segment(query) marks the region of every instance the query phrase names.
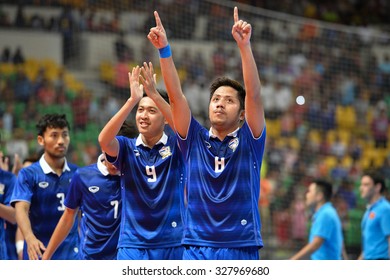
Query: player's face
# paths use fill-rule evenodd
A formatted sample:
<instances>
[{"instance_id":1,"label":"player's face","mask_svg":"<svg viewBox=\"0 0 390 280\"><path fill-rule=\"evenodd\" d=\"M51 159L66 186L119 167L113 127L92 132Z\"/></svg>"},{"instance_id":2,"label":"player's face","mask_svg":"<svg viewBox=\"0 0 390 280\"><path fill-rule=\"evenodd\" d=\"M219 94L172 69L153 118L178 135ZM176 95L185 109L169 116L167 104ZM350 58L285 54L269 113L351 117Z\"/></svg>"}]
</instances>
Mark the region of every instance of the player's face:
<instances>
[{"instance_id":1,"label":"player's face","mask_svg":"<svg viewBox=\"0 0 390 280\"><path fill-rule=\"evenodd\" d=\"M374 197L375 193L375 187L374 182L370 176L363 176L361 179L360 189L360 193L362 198L369 202Z\"/></svg>"},{"instance_id":2,"label":"player's face","mask_svg":"<svg viewBox=\"0 0 390 280\"><path fill-rule=\"evenodd\" d=\"M315 206L316 202L317 193L316 189L316 185L315 183L311 183L308 188L308 190L306 194L306 204L308 207L312 207Z\"/></svg>"},{"instance_id":3,"label":"player's face","mask_svg":"<svg viewBox=\"0 0 390 280\"><path fill-rule=\"evenodd\" d=\"M155 103L150 97L144 97L140 100L136 114L136 124L139 131L146 138L150 137L154 137L162 133L164 129L165 124L165 120L163 115L157 107Z\"/></svg>"},{"instance_id":4,"label":"player's face","mask_svg":"<svg viewBox=\"0 0 390 280\"><path fill-rule=\"evenodd\" d=\"M238 127L240 122L244 117L244 111L240 109L240 102L238 98L238 94L236 90L230 87L226 86L220 86L214 93L210 101L209 108L209 116L211 124L214 127L224 129L234 129Z\"/></svg>"},{"instance_id":5,"label":"player's face","mask_svg":"<svg viewBox=\"0 0 390 280\"><path fill-rule=\"evenodd\" d=\"M68 128L47 128L43 135L44 136L38 136L38 142L44 149L45 153L49 155L50 157L59 159L65 157L70 141L69 133Z\"/></svg>"}]
</instances>

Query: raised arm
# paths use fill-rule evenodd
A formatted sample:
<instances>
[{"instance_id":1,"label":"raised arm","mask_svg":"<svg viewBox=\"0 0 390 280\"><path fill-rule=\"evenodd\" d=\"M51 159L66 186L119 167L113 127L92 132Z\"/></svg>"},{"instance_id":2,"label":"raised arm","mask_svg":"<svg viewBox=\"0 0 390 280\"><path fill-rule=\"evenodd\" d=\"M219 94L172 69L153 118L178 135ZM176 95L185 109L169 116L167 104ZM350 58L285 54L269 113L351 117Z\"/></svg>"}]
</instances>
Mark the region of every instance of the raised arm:
<instances>
[{"instance_id":1,"label":"raised arm","mask_svg":"<svg viewBox=\"0 0 390 280\"><path fill-rule=\"evenodd\" d=\"M136 66L129 75L130 91L131 93L130 97L122 107L109 121L102 130L99 135L98 140L102 150L109 155L115 157L118 155L119 144L115 138L121 127L124 122L132 110L140 100L143 94L143 86L139 84L139 78L141 70L139 66Z\"/></svg>"},{"instance_id":2,"label":"raised arm","mask_svg":"<svg viewBox=\"0 0 390 280\"><path fill-rule=\"evenodd\" d=\"M188 129L190 123L191 115L190 108L182 91L179 77L172 56L166 33L157 11L155 11L154 14L156 22L156 26L150 29L150 31L147 37L150 41L160 52L160 64L163 78L169 96L171 109L173 118L174 126L181 137L186 138Z\"/></svg>"},{"instance_id":3,"label":"raised arm","mask_svg":"<svg viewBox=\"0 0 390 280\"><path fill-rule=\"evenodd\" d=\"M246 92L245 105L245 114L246 120L255 138L260 136L265 124L264 111L261 99L261 85L258 71L252 50L250 41L252 29L250 24L245 21L239 19L237 6L234 9L234 24L232 28L232 34L238 46L240 52L242 64L243 76L244 84Z\"/></svg>"},{"instance_id":4,"label":"raised arm","mask_svg":"<svg viewBox=\"0 0 390 280\"><path fill-rule=\"evenodd\" d=\"M172 130L176 132L173 121L172 114L170 106L162 97L158 92L156 88L156 75L154 72L153 66L150 61L148 65L145 61L142 68L141 67L142 76L139 77L143 85L145 91L148 96L155 102L157 106L161 111Z\"/></svg>"}]
</instances>

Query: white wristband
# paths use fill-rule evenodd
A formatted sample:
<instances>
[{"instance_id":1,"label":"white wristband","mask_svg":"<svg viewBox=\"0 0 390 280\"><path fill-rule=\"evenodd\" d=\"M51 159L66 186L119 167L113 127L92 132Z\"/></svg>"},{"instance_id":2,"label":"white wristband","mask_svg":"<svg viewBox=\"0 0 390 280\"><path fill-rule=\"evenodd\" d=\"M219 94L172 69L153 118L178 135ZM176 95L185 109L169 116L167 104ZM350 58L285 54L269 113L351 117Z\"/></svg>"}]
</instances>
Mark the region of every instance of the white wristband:
<instances>
[{"instance_id":1,"label":"white wristband","mask_svg":"<svg viewBox=\"0 0 390 280\"><path fill-rule=\"evenodd\" d=\"M24 245L24 240L19 240L15 242L15 245L17 254L18 254L23 251Z\"/></svg>"}]
</instances>

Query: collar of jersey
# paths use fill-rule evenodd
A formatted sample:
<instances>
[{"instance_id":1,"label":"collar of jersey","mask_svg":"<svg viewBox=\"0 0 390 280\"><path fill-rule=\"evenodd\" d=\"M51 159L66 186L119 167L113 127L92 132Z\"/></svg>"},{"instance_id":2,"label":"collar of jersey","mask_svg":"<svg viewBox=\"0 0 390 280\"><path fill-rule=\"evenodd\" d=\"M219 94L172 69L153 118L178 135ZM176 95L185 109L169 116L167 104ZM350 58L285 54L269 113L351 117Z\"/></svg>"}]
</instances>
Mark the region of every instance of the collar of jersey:
<instances>
[{"instance_id":1,"label":"collar of jersey","mask_svg":"<svg viewBox=\"0 0 390 280\"><path fill-rule=\"evenodd\" d=\"M45 174L53 173L56 174L56 172L51 168L47 162L44 157L44 155L42 155L39 161L40 164ZM64 166L62 171L64 172L67 171L71 171L67 163L66 157L65 159Z\"/></svg>"},{"instance_id":2,"label":"collar of jersey","mask_svg":"<svg viewBox=\"0 0 390 280\"><path fill-rule=\"evenodd\" d=\"M165 133L164 131L163 134L161 138L159 140L155 145L155 146L161 143L164 145L166 145L168 138L168 137ZM136 140L136 146L137 146L144 145L142 146L148 147L143 141L141 135L140 133Z\"/></svg>"},{"instance_id":3,"label":"collar of jersey","mask_svg":"<svg viewBox=\"0 0 390 280\"><path fill-rule=\"evenodd\" d=\"M227 136L236 137L239 129L241 128L239 126L237 129L232 132L228 134L227 135ZM213 134L212 126L211 128L210 126L209 133L209 138L217 138L217 136Z\"/></svg>"}]
</instances>

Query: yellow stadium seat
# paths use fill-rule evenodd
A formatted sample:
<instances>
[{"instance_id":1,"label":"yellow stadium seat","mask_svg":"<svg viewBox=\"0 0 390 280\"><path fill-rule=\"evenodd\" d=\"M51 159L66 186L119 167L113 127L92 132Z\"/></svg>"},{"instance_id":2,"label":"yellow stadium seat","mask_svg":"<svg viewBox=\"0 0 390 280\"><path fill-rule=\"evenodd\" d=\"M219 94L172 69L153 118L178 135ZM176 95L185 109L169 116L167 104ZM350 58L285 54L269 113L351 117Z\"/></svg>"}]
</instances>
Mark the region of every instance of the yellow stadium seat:
<instances>
[{"instance_id":1,"label":"yellow stadium seat","mask_svg":"<svg viewBox=\"0 0 390 280\"><path fill-rule=\"evenodd\" d=\"M266 120L267 132L267 136L273 137L277 138L280 137L281 133L281 125L280 120L276 119L277 120L268 120L270 119Z\"/></svg>"},{"instance_id":2,"label":"yellow stadium seat","mask_svg":"<svg viewBox=\"0 0 390 280\"><path fill-rule=\"evenodd\" d=\"M344 106L338 105L336 108L336 122L337 126L339 129L343 129L352 130L356 125L356 113L354 107L350 106Z\"/></svg>"},{"instance_id":3,"label":"yellow stadium seat","mask_svg":"<svg viewBox=\"0 0 390 280\"><path fill-rule=\"evenodd\" d=\"M328 170L331 170L335 165L336 167L337 162L337 158L334 156L326 156L325 159L325 164Z\"/></svg>"},{"instance_id":4,"label":"yellow stadium seat","mask_svg":"<svg viewBox=\"0 0 390 280\"><path fill-rule=\"evenodd\" d=\"M315 143L318 144L321 142L321 134L319 130L311 129L309 132L309 139L310 141Z\"/></svg>"}]
</instances>

